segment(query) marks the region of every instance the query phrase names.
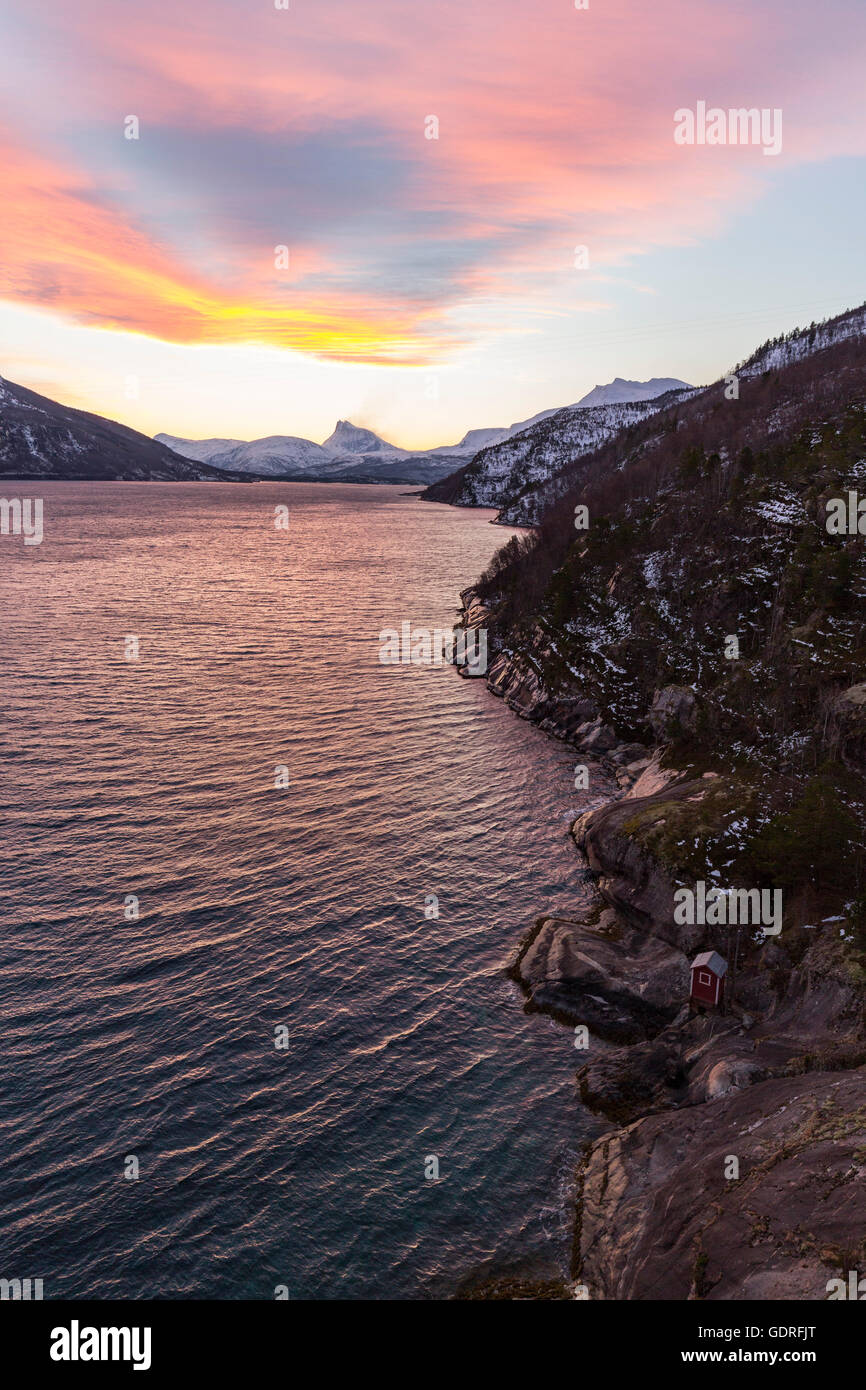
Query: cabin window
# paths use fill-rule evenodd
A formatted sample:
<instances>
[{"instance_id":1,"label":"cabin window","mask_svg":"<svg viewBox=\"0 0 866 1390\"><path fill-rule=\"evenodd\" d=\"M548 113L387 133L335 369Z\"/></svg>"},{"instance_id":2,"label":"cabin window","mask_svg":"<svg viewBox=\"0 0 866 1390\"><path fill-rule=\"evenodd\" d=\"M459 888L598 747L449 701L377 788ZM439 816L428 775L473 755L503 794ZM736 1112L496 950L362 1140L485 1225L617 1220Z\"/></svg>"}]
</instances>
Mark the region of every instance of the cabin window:
<instances>
[{"instance_id":1,"label":"cabin window","mask_svg":"<svg viewBox=\"0 0 866 1390\"><path fill-rule=\"evenodd\" d=\"M708 986L712 984L712 977L709 971L699 971L698 980L700 984Z\"/></svg>"}]
</instances>

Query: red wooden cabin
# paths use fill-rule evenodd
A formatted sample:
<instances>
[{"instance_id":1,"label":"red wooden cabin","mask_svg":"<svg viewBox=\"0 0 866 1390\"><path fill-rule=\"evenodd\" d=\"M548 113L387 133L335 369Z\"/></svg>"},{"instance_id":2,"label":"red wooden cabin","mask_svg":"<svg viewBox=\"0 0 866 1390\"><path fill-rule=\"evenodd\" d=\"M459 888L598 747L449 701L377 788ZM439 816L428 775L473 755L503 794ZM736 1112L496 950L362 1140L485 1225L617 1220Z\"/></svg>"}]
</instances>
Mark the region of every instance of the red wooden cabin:
<instances>
[{"instance_id":1,"label":"red wooden cabin","mask_svg":"<svg viewBox=\"0 0 866 1390\"><path fill-rule=\"evenodd\" d=\"M691 998L693 1002L704 1005L718 1005L722 998L724 986L724 978L728 968L726 960L715 951L710 951L697 954L691 966Z\"/></svg>"}]
</instances>

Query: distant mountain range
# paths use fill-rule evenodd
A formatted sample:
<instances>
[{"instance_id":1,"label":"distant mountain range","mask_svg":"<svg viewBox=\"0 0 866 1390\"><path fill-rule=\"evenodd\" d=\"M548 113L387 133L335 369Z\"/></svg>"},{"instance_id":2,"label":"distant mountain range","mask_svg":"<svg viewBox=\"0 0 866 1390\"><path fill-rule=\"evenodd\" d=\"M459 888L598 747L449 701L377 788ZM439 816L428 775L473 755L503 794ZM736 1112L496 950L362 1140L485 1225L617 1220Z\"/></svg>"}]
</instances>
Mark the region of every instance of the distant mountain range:
<instances>
[{"instance_id":1,"label":"distant mountain range","mask_svg":"<svg viewBox=\"0 0 866 1390\"><path fill-rule=\"evenodd\" d=\"M424 499L468 506L499 507L499 521L512 524L533 524L573 480L574 465L655 413L711 388L695 388L676 378L655 378L644 382L619 379L595 387L572 406L551 408L505 427L472 428L458 443L414 451L395 446L371 430L342 419L322 444L288 434L247 441L222 438L192 440L161 433L152 439L119 423L59 403L0 377L0 477L89 479L249 481L277 477L298 480L422 484ZM735 370L745 380L777 370L866 332L866 305L827 321L769 340Z\"/></svg>"},{"instance_id":2,"label":"distant mountain range","mask_svg":"<svg viewBox=\"0 0 866 1390\"><path fill-rule=\"evenodd\" d=\"M222 438L191 440L162 433L150 438L119 423L59 403L0 377L0 477L188 481L194 480L247 481L277 477L299 480L419 484L437 483L491 448L504 444L563 412L555 407L505 427L472 429L457 443L415 452L393 445L371 430L342 419L322 445L300 437L282 435L247 441ZM604 402L619 402L625 397L639 401L685 385L672 379L656 379L645 383L617 381L596 388L568 411L586 411L587 424ZM614 406L610 428L621 418L621 407Z\"/></svg>"},{"instance_id":3,"label":"distant mountain range","mask_svg":"<svg viewBox=\"0 0 866 1390\"><path fill-rule=\"evenodd\" d=\"M459 443L413 452L390 443L370 430L340 419L330 437L321 445L296 436L271 436L248 442L222 439L191 440L162 433L154 439L180 455L222 469L262 476L278 476L308 480L431 483L453 473L456 464L469 463L481 450L500 445L558 413L560 408L552 408L510 426L470 430ZM673 389L684 389L686 384L671 378L656 378L647 382L628 382L618 378L611 384L597 387L568 411L626 401L643 401Z\"/></svg>"},{"instance_id":4,"label":"distant mountain range","mask_svg":"<svg viewBox=\"0 0 866 1390\"><path fill-rule=\"evenodd\" d=\"M163 433L156 435L154 439L183 457L206 462L216 468L262 477L281 477L312 481L386 482L413 484L433 482L453 471L456 462L467 461L486 444L509 437L510 433L524 427L524 421L505 429L479 429L470 431L459 443L420 451L411 451L392 444L368 429L340 419L331 435L321 445L301 437L286 435L270 436L250 441L218 439L192 440Z\"/></svg>"}]
</instances>

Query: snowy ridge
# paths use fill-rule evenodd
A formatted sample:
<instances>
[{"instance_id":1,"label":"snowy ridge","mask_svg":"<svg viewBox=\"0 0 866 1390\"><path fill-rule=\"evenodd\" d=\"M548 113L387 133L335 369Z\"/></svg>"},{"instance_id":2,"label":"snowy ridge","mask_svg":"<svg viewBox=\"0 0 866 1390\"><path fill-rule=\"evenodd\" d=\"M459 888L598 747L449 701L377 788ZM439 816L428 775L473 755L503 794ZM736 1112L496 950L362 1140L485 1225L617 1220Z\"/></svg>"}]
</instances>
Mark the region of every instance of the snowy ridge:
<instances>
[{"instance_id":1,"label":"snowy ridge","mask_svg":"<svg viewBox=\"0 0 866 1390\"><path fill-rule=\"evenodd\" d=\"M688 383L675 378L653 378L645 382L634 381L615 378L613 382L603 385L597 385L577 403L578 407L600 406L650 400L670 391L691 389Z\"/></svg>"},{"instance_id":2,"label":"snowy ridge","mask_svg":"<svg viewBox=\"0 0 866 1390\"><path fill-rule=\"evenodd\" d=\"M644 399L593 405L582 403L544 414L540 420L510 438L481 450L460 474L429 491L430 500L447 500L456 505L500 507L499 521L510 524L531 526L572 482L560 476L567 465L594 452L616 434L679 399L686 399L696 393L694 388L678 386ZM619 379L605 387L596 387L589 397L639 389L649 392L655 384L666 386L670 378L656 378L654 382L634 383Z\"/></svg>"},{"instance_id":3,"label":"snowy ridge","mask_svg":"<svg viewBox=\"0 0 866 1390\"><path fill-rule=\"evenodd\" d=\"M866 336L866 304L839 316L817 324L813 322L808 328L794 330L767 342L735 369L736 373L747 378L784 367L843 341L853 338Z\"/></svg>"},{"instance_id":4,"label":"snowy ridge","mask_svg":"<svg viewBox=\"0 0 866 1390\"><path fill-rule=\"evenodd\" d=\"M465 505L499 506L501 510L499 521L521 525L533 525L568 484L563 479L562 490L557 484L557 475L571 462L592 453L621 431L654 413L660 408L656 400L608 405L570 407L493 450L487 451L474 460L465 478Z\"/></svg>"}]
</instances>

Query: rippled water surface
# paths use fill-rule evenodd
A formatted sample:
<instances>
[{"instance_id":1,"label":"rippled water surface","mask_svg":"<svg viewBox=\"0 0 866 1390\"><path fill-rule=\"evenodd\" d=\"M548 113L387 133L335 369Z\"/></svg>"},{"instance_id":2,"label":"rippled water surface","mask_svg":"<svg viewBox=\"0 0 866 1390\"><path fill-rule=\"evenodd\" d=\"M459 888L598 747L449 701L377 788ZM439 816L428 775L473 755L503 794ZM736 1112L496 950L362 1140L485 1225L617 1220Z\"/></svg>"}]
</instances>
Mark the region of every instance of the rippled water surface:
<instances>
[{"instance_id":1,"label":"rippled water surface","mask_svg":"<svg viewBox=\"0 0 866 1390\"><path fill-rule=\"evenodd\" d=\"M574 1096L575 1053L568 1029L526 1014L503 969L527 924L550 907L577 908L589 892L567 826L584 804L573 786L574 754L516 718L477 681L460 680L452 669L379 665L379 629L395 625L448 627L461 589L508 536L483 513L421 503L390 486L38 484L45 501L45 541L38 547L1 537L3 650L0 1001L3 1035L0 1276L44 1278L46 1297L270 1298L280 1283L296 1298L447 1296L466 1273L514 1268L548 1276L568 1271L572 1169L582 1139L596 1130ZM274 506L290 506L289 533L274 528ZM425 1180L425 1159L438 1156L440 1181ZM127 894L139 898L139 920L124 919ZM140 1162L139 1181L123 1178L128 1156ZM123 656L129 636L139 638L139 660ZM288 789L274 788L276 766L288 768ZM438 895L439 918L423 915L429 894ZM288 1049L273 1046L277 1026L288 1029Z\"/></svg>"}]
</instances>

